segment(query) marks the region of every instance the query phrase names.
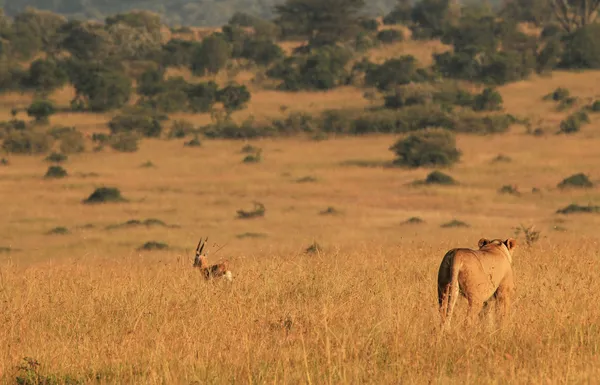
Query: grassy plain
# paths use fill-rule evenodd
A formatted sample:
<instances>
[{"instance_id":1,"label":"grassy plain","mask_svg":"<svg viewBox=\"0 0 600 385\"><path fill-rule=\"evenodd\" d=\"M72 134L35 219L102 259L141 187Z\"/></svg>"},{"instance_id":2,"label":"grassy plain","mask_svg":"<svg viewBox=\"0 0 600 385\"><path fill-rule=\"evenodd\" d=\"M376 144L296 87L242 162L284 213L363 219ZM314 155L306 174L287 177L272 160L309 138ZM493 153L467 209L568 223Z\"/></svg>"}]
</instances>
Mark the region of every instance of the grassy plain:
<instances>
[{"instance_id":1,"label":"grassy plain","mask_svg":"<svg viewBox=\"0 0 600 385\"><path fill-rule=\"evenodd\" d=\"M144 140L138 153L90 152L71 156L64 166L70 175L61 181L42 178L48 166L41 156L9 156L10 165L0 167L0 383L14 383L17 377L88 383L309 383L416 383L466 384L471 383L595 383L600 376L600 308L594 294L600 290L599 216L594 214L560 215L555 211L571 203L599 203L599 188L562 191L555 187L563 178L582 171L598 182L600 136L596 119L572 137L551 134L565 114L540 98L560 85L582 98L594 98L600 73L586 73L556 73L548 78L535 78L501 88L507 112L528 118L551 133L541 137L529 136L521 125L500 136L457 136L463 160L447 172L460 182L457 186L412 186L430 171L360 166L390 161L394 155L387 149L397 138L389 135L314 141L302 138L250 141L264 150L262 163L243 164L242 141L205 140L199 148L183 147L183 140ZM436 273L443 254L453 246L475 247L480 237L511 237L517 225L535 225L542 238L528 248L521 237L515 260L517 295L509 325L499 330L488 324L470 333L458 327L442 340L437 338ZM360 90L351 87L326 93L285 94L256 90L248 109L235 118L240 119L252 114L271 118L284 115L281 104L309 112L335 107L368 105ZM192 268L193 248L200 236L209 236L209 260L230 259L234 276L233 284L205 283ZM74 125L88 134L102 130L109 116L62 113L51 118L53 124ZM117 186L128 202L85 206L81 201L99 186ZM27 105L31 95L7 95L0 99L0 118L8 119L11 107ZM235 218L237 209L251 209L253 200L266 205L265 217L248 220ZM168 251L138 251L138 247L150 240L168 243ZM131 220L159 219L166 225L116 226ZM508 184L519 186L520 196L498 194L498 188ZM52 95L58 103L68 102L70 89ZM471 227L441 228L454 218ZM210 119L205 115L181 115L199 124ZM303 252L314 241L323 247L320 253ZM56 227L66 227L69 234L47 234ZM492 162L499 153L512 159L508 162ZM404 223L409 217L421 217L422 224ZM25 365L25 356L40 364ZM321 214L332 206L335 214ZM150 160L155 167L141 166Z\"/></svg>"}]
</instances>

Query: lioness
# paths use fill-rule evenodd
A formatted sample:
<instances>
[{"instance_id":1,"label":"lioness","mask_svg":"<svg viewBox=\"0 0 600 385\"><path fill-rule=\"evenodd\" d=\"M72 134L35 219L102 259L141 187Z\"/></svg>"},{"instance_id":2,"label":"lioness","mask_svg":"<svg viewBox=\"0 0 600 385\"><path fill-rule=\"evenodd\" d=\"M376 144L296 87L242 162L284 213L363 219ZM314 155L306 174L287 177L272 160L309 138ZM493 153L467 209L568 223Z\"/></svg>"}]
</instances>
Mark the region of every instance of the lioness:
<instances>
[{"instance_id":1,"label":"lioness","mask_svg":"<svg viewBox=\"0 0 600 385\"><path fill-rule=\"evenodd\" d=\"M497 301L497 310L501 311L501 315L505 315L510 305L510 300L514 290L514 285L512 265L512 256L517 240L510 238L503 241L499 239L490 240L483 238L478 241L479 249L458 248L447 251L441 263L438 274L438 298L443 328L447 328L450 323L454 307L457 302L459 291L469 302L468 318L471 322L481 311L484 306L493 296Z\"/></svg>"}]
</instances>

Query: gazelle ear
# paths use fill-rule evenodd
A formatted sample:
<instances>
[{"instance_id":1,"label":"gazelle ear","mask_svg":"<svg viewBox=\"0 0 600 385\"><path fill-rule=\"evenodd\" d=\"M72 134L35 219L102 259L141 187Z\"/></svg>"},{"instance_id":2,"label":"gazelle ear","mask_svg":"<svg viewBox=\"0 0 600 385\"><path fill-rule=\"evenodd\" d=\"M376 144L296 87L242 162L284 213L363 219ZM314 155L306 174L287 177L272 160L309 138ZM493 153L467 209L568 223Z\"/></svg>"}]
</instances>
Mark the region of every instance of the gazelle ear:
<instances>
[{"instance_id":1,"label":"gazelle ear","mask_svg":"<svg viewBox=\"0 0 600 385\"><path fill-rule=\"evenodd\" d=\"M196 246L196 255L200 255L201 251L202 253L202 248L204 248L204 244L202 243L202 239L201 237L199 243L198 241L198 246Z\"/></svg>"},{"instance_id":2,"label":"gazelle ear","mask_svg":"<svg viewBox=\"0 0 600 385\"><path fill-rule=\"evenodd\" d=\"M206 244L205 241L201 240L203 239L201 237L200 242L198 247L197 255L200 255L202 252Z\"/></svg>"}]
</instances>

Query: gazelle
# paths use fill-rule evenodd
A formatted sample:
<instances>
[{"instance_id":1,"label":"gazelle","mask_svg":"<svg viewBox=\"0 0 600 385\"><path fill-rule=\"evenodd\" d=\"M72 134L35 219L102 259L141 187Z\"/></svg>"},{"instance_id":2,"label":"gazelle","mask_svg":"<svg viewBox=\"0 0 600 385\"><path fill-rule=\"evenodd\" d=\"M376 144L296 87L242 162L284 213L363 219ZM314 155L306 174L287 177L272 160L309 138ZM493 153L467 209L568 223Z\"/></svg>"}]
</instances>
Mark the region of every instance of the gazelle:
<instances>
[{"instance_id":1,"label":"gazelle","mask_svg":"<svg viewBox=\"0 0 600 385\"><path fill-rule=\"evenodd\" d=\"M207 258L206 254L203 253L208 237L204 241L201 237L196 249L196 253L193 267L198 267L206 280L213 278L225 277L228 281L232 281L232 272L228 269L229 261L225 260L219 263L212 265L208 265Z\"/></svg>"}]
</instances>

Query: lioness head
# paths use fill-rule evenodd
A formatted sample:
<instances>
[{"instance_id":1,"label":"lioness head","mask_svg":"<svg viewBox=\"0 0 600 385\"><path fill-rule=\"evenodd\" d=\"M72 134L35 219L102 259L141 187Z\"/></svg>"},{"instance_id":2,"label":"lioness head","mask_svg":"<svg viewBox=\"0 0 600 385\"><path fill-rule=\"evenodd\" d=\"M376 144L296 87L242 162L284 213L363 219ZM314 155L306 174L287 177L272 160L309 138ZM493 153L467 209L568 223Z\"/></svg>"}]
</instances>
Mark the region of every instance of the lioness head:
<instances>
[{"instance_id":1,"label":"lioness head","mask_svg":"<svg viewBox=\"0 0 600 385\"><path fill-rule=\"evenodd\" d=\"M481 248L490 244L495 244L499 246L501 245L505 245L508 250L511 254L516 246L516 240L512 238L509 238L503 241L500 239L496 239L490 240L485 238L481 238L478 243L479 248Z\"/></svg>"}]
</instances>

